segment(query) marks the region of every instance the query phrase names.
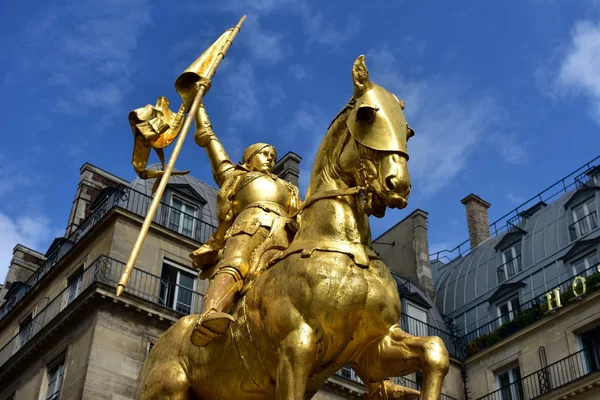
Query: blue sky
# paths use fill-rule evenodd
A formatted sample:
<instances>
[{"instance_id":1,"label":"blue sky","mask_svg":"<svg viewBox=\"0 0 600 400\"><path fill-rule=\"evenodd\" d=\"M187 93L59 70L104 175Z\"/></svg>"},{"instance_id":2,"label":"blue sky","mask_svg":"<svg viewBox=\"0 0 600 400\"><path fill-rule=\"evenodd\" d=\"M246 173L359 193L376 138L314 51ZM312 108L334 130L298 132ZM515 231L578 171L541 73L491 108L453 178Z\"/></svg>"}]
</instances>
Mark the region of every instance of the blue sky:
<instances>
[{"instance_id":1,"label":"blue sky","mask_svg":"<svg viewBox=\"0 0 600 400\"><path fill-rule=\"evenodd\" d=\"M64 233L82 164L87 161L129 180L135 177L130 162L133 138L126 119L129 111L155 101L157 96L168 96L175 108L180 102L173 87L176 77L211 43L245 13L249 17L213 81L205 103L215 130L236 162L245 146L258 140L273 143L281 154L291 150L302 156L301 190L303 194L315 151L329 123L351 95L351 64L358 55L365 53L372 80L394 91L405 102L408 121L417 133L408 145L413 188L407 209L389 211L384 219L371 221L375 237L417 208L429 211L429 235L431 251L458 244L468 238L462 198L472 191L491 203L490 220L497 218L600 153L600 2L591 0L429 1L374 0L368 2L289 0L269 0L205 2L196 1L98 0L27 2L6 0L0 14L0 78L3 130L0 152L0 282L4 277L16 242L44 252L53 238ZM176 166L212 183L205 153L188 139Z\"/></svg>"}]
</instances>

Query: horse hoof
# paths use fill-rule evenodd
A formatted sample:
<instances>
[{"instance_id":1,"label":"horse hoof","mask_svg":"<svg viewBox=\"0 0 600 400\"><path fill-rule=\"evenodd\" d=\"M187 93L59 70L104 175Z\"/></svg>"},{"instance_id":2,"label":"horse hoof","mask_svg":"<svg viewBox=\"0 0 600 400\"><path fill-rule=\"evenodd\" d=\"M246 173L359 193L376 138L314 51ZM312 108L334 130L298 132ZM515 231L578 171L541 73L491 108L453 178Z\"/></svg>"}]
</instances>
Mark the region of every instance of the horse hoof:
<instances>
[{"instance_id":1,"label":"horse hoof","mask_svg":"<svg viewBox=\"0 0 600 400\"><path fill-rule=\"evenodd\" d=\"M393 383L392 381L386 380L384 384L386 393L388 398L392 399L413 400L418 400L420 395L420 391L409 388Z\"/></svg>"}]
</instances>

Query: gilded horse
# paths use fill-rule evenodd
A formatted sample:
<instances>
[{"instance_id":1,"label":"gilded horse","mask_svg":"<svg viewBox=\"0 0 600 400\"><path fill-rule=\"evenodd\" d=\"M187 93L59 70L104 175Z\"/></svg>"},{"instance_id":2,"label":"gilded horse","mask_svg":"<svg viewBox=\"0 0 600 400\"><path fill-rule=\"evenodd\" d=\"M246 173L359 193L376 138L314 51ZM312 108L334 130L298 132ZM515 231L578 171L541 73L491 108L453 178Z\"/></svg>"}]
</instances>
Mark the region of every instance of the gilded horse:
<instances>
[{"instance_id":1,"label":"gilded horse","mask_svg":"<svg viewBox=\"0 0 600 400\"><path fill-rule=\"evenodd\" d=\"M352 71L354 95L330 125L317 153L298 231L290 247L271 261L270 267L255 279L231 312L235 319L228 331L205 347L194 347L189 338L199 316L183 317L160 337L147 358L140 380L140 400L220 400L247 399L302 400L312 398L328 378L345 365L350 365L366 385L368 399L414 398L419 394L393 383L387 377L403 376L419 370L423 373L421 400L439 400L443 381L448 369L448 353L441 339L435 336L421 337L410 335L400 328L401 303L395 282L388 269L372 249L368 216L383 217L386 208L405 208L410 190L406 144L412 133L403 114L404 103L391 93L370 81L364 58L360 55L354 63Z\"/></svg>"}]
</instances>

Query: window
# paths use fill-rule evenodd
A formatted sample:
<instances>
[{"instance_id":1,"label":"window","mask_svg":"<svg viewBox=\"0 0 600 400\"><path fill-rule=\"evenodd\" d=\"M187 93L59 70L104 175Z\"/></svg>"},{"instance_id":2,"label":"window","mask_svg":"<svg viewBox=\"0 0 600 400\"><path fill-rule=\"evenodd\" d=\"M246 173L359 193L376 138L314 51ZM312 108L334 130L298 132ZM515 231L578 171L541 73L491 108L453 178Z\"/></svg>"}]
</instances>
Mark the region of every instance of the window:
<instances>
[{"instance_id":1,"label":"window","mask_svg":"<svg viewBox=\"0 0 600 400\"><path fill-rule=\"evenodd\" d=\"M496 377L497 386L500 391L500 396L499 396L501 400L520 400L524 399L521 381L520 371L519 366L514 366L509 369L497 374Z\"/></svg>"},{"instance_id":2,"label":"window","mask_svg":"<svg viewBox=\"0 0 600 400\"><path fill-rule=\"evenodd\" d=\"M151 341L149 342L148 343L148 348L146 354L147 357L150 353L155 344L155 342Z\"/></svg>"},{"instance_id":3,"label":"window","mask_svg":"<svg viewBox=\"0 0 600 400\"><path fill-rule=\"evenodd\" d=\"M181 267L173 265L169 263L164 263L161 276L159 300L160 304L173 309L183 314L191 314L193 311L194 301L196 295L194 291L196 282L194 273L188 272Z\"/></svg>"},{"instance_id":4,"label":"window","mask_svg":"<svg viewBox=\"0 0 600 400\"><path fill-rule=\"evenodd\" d=\"M189 237L194 237L194 232L197 208L190 204L176 197L172 197L169 221L169 228Z\"/></svg>"},{"instance_id":5,"label":"window","mask_svg":"<svg viewBox=\"0 0 600 400\"><path fill-rule=\"evenodd\" d=\"M497 307L498 311L498 317L500 320L500 325L504 324L513 320L520 307L519 298L515 297L511 299L499 304Z\"/></svg>"},{"instance_id":6,"label":"window","mask_svg":"<svg viewBox=\"0 0 600 400\"><path fill-rule=\"evenodd\" d=\"M600 326L596 327L596 328L589 330L584 333L579 334L579 338L580 346L583 351L583 358L584 360L586 373L591 373L600 370Z\"/></svg>"},{"instance_id":7,"label":"window","mask_svg":"<svg viewBox=\"0 0 600 400\"><path fill-rule=\"evenodd\" d=\"M362 384L361 380L355 372L355 371L348 366L345 366L337 373L341 376L348 379Z\"/></svg>"},{"instance_id":8,"label":"window","mask_svg":"<svg viewBox=\"0 0 600 400\"><path fill-rule=\"evenodd\" d=\"M58 400L60 397L60 393L62 385L64 374L64 368L65 362L64 358L54 363L48 367L47 372L47 385L46 394L44 398L46 400Z\"/></svg>"},{"instance_id":9,"label":"window","mask_svg":"<svg viewBox=\"0 0 600 400\"><path fill-rule=\"evenodd\" d=\"M32 319L33 314L29 314L19 325L18 340L18 347L20 348L26 344L30 340L33 335L33 317Z\"/></svg>"},{"instance_id":10,"label":"window","mask_svg":"<svg viewBox=\"0 0 600 400\"><path fill-rule=\"evenodd\" d=\"M83 276L83 270L81 270L70 278L68 282L67 297L67 304L70 304L74 299L78 297L82 290Z\"/></svg>"},{"instance_id":11,"label":"window","mask_svg":"<svg viewBox=\"0 0 600 400\"><path fill-rule=\"evenodd\" d=\"M597 221L595 195L577 206L573 207L572 212L573 223L569 227L570 236L572 241L577 239L585 235L591 231L597 228L598 224Z\"/></svg>"},{"instance_id":12,"label":"window","mask_svg":"<svg viewBox=\"0 0 600 400\"><path fill-rule=\"evenodd\" d=\"M572 263L573 276L579 276L584 275L584 270L585 271L590 269L597 265L598 265L599 261L598 256L596 251L592 251L594 252L589 253L583 257L578 259ZM589 276L595 273L597 270L589 270L585 275Z\"/></svg>"},{"instance_id":13,"label":"window","mask_svg":"<svg viewBox=\"0 0 600 400\"><path fill-rule=\"evenodd\" d=\"M502 252L502 265L497 269L498 277L498 283L501 283L513 276L522 271L521 252L521 241L513 246L503 251Z\"/></svg>"},{"instance_id":14,"label":"window","mask_svg":"<svg viewBox=\"0 0 600 400\"><path fill-rule=\"evenodd\" d=\"M406 314L412 318L407 318L407 327L406 331L412 335L423 336L428 336L428 328L427 324L428 320L427 311L406 300Z\"/></svg>"}]
</instances>

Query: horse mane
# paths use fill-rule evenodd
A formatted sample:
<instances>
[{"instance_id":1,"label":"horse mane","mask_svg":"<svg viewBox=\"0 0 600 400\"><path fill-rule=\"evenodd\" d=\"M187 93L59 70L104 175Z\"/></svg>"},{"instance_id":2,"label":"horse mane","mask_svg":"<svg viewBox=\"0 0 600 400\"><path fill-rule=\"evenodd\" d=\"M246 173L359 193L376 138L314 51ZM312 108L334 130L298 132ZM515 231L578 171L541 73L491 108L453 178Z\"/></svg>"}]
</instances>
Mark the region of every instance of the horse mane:
<instances>
[{"instance_id":1,"label":"horse mane","mask_svg":"<svg viewBox=\"0 0 600 400\"><path fill-rule=\"evenodd\" d=\"M338 161L342 150L351 136L346 125L346 120L352 108L351 104L353 100L352 98L349 103L338 113L329 126L316 154L311 176L311 183L317 175L321 175L324 180L334 180L339 179L340 175L338 168Z\"/></svg>"}]
</instances>

